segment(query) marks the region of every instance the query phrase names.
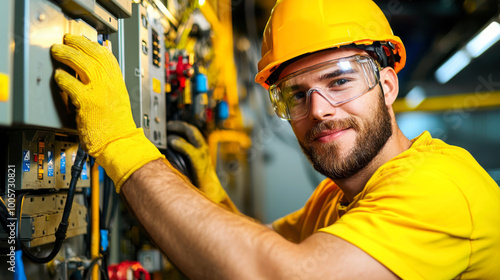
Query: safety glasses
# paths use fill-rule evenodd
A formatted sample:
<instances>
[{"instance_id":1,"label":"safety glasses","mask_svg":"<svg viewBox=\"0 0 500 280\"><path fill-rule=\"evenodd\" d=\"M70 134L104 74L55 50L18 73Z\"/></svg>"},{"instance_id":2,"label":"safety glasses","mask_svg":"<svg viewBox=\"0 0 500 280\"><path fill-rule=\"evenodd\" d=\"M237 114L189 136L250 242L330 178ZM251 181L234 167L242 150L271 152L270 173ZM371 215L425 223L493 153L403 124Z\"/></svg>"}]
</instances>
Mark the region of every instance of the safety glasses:
<instances>
[{"instance_id":1,"label":"safety glasses","mask_svg":"<svg viewBox=\"0 0 500 280\"><path fill-rule=\"evenodd\" d=\"M331 105L336 107L358 98L372 89L378 84L380 67L378 63L368 56L358 55L324 62L301 70L288 75L282 78L269 88L270 97L274 110L279 117L285 120L295 120L305 117L309 112L311 95L315 91L328 101Z\"/></svg>"}]
</instances>

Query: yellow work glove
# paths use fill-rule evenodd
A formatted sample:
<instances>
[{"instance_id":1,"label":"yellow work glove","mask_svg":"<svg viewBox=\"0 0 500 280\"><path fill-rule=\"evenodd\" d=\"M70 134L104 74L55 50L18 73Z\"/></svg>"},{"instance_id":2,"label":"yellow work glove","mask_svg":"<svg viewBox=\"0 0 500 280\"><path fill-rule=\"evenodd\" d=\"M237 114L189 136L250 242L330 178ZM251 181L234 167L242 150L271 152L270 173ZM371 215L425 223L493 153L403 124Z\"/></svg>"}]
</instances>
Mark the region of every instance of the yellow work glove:
<instances>
[{"instance_id":1,"label":"yellow work glove","mask_svg":"<svg viewBox=\"0 0 500 280\"><path fill-rule=\"evenodd\" d=\"M188 157L194 170L194 184L210 199L215 202L236 213L239 213L236 207L230 199L221 185L213 166L210 158L208 145L200 131L192 125L179 121L172 121L167 123L167 141L170 147Z\"/></svg>"},{"instance_id":2,"label":"yellow work glove","mask_svg":"<svg viewBox=\"0 0 500 280\"><path fill-rule=\"evenodd\" d=\"M152 143L146 138L142 129L136 127L132 115L128 93L118 64L113 54L106 48L81 36L76 36L67 34L64 38L64 45L57 44L52 46L51 51L54 58L75 70L79 79L60 69L56 69L54 77L59 86L70 98L76 109L76 119L79 136L83 148L96 159L97 164L103 167L115 183L117 192L132 173L150 161L165 158Z\"/></svg>"}]
</instances>

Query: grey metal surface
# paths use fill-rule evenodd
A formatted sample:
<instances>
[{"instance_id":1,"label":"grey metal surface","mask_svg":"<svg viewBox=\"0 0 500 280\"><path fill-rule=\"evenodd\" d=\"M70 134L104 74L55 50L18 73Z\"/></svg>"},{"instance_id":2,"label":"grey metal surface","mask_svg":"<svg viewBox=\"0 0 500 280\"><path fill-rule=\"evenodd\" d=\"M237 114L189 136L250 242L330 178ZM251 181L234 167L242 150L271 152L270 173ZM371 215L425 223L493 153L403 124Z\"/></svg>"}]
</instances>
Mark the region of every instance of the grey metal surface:
<instances>
[{"instance_id":1,"label":"grey metal surface","mask_svg":"<svg viewBox=\"0 0 500 280\"><path fill-rule=\"evenodd\" d=\"M97 4L95 0L67 0L59 2L63 10L63 11L67 13L74 18L80 18L86 21L98 31L103 34L107 34L112 33L117 31L118 26L116 17L114 16L105 9L98 4Z\"/></svg>"},{"instance_id":2,"label":"grey metal surface","mask_svg":"<svg viewBox=\"0 0 500 280\"><path fill-rule=\"evenodd\" d=\"M154 16L160 13L149 13L145 6L141 4L133 4L131 17L124 20L124 49L125 79L131 103L134 120L137 126L143 128L145 134L157 147L166 149L166 108L165 85L165 65L162 60L164 57L164 48L163 27L160 19ZM153 63L153 32L159 34L157 43L159 47L159 63ZM154 87L152 83L157 83L160 87Z\"/></svg>"},{"instance_id":3,"label":"grey metal surface","mask_svg":"<svg viewBox=\"0 0 500 280\"><path fill-rule=\"evenodd\" d=\"M76 127L74 110L66 109L66 105L60 95L60 91L52 77L54 68L67 68L66 66L56 62L51 58L50 47L55 43L62 43L64 34L69 33L83 35L92 40L97 40L97 33L91 26L80 20L73 20L63 14L59 6L49 1L41 0L16 0L15 34L14 79L14 92L15 98L14 103L13 122L17 125L42 127L54 129L74 130Z\"/></svg>"},{"instance_id":4,"label":"grey metal surface","mask_svg":"<svg viewBox=\"0 0 500 280\"><path fill-rule=\"evenodd\" d=\"M12 15L14 10L14 0L7 0L2 3L2 8L0 11L0 28L3 32L0 33L0 126L5 125L10 125L12 121L12 103L13 97L11 88L12 80L12 62L13 48L12 50L13 42L13 19Z\"/></svg>"},{"instance_id":5,"label":"grey metal surface","mask_svg":"<svg viewBox=\"0 0 500 280\"><path fill-rule=\"evenodd\" d=\"M127 18L131 16L132 10L132 1L130 0L98 0L99 3L104 7L114 14L116 17L121 18Z\"/></svg>"}]
</instances>

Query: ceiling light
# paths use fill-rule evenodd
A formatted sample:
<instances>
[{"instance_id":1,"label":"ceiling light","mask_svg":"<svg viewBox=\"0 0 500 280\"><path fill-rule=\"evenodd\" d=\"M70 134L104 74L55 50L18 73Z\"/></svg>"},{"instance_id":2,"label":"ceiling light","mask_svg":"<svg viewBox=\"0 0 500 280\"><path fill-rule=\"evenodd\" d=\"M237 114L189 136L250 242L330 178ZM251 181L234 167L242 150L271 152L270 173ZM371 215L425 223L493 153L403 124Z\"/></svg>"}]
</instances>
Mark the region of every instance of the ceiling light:
<instances>
[{"instance_id":1,"label":"ceiling light","mask_svg":"<svg viewBox=\"0 0 500 280\"><path fill-rule=\"evenodd\" d=\"M481 32L466 45L466 49L473 58L480 56L484 52L497 42L500 40L500 24L495 21L491 23Z\"/></svg>"},{"instance_id":2,"label":"ceiling light","mask_svg":"<svg viewBox=\"0 0 500 280\"><path fill-rule=\"evenodd\" d=\"M454 55L440 67L438 69L435 73L435 77L439 83L444 84L450 80L458 73L468 65L471 61L471 57L468 52L462 49Z\"/></svg>"},{"instance_id":3,"label":"ceiling light","mask_svg":"<svg viewBox=\"0 0 500 280\"><path fill-rule=\"evenodd\" d=\"M469 64L471 60L478 57L500 40L500 23L496 21L491 21L483 30L456 53L451 58L438 68L438 69L435 73L435 77L438 82L442 84L446 83Z\"/></svg>"}]
</instances>

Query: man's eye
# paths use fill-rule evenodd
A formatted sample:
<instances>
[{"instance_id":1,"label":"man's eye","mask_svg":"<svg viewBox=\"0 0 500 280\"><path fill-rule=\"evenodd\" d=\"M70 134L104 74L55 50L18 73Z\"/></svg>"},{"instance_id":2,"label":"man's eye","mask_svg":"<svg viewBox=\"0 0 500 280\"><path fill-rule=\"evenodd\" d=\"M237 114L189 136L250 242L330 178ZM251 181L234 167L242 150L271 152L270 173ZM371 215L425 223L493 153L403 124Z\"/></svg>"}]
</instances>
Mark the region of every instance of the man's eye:
<instances>
[{"instance_id":1,"label":"man's eye","mask_svg":"<svg viewBox=\"0 0 500 280\"><path fill-rule=\"evenodd\" d=\"M305 92L296 92L292 94L291 95L291 99L294 101L299 101L304 98L305 98L306 95Z\"/></svg>"},{"instance_id":2,"label":"man's eye","mask_svg":"<svg viewBox=\"0 0 500 280\"><path fill-rule=\"evenodd\" d=\"M332 82L330 87L336 87L344 85L349 82L349 80L344 78L342 79L338 79Z\"/></svg>"}]
</instances>

